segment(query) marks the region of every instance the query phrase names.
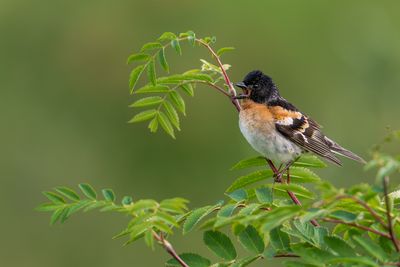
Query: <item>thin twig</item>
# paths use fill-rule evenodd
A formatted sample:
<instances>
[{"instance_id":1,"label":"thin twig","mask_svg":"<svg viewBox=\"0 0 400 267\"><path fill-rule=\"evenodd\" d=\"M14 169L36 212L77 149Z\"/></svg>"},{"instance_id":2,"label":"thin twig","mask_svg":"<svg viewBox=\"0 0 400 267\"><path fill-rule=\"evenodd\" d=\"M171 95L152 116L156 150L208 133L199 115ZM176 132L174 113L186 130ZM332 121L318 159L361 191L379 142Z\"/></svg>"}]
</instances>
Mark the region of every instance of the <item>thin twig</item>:
<instances>
[{"instance_id":1,"label":"thin twig","mask_svg":"<svg viewBox=\"0 0 400 267\"><path fill-rule=\"evenodd\" d=\"M162 234L158 234L155 232L153 232L153 236L159 243L173 258L177 260L182 267L189 267L189 265L183 261L183 259L178 255L170 242L165 239L164 238Z\"/></svg>"},{"instance_id":2,"label":"thin twig","mask_svg":"<svg viewBox=\"0 0 400 267\"><path fill-rule=\"evenodd\" d=\"M361 200L354 196L344 195L336 197L337 200L344 199L350 199L356 202L360 205L364 207L376 220L380 222L380 223L384 228L388 229L388 226L380 216L365 202Z\"/></svg>"},{"instance_id":3,"label":"thin twig","mask_svg":"<svg viewBox=\"0 0 400 267\"><path fill-rule=\"evenodd\" d=\"M288 253L286 254L280 254L274 255L275 258L279 258L290 257L296 257L296 258L300 257L300 256L293 254Z\"/></svg>"},{"instance_id":4,"label":"thin twig","mask_svg":"<svg viewBox=\"0 0 400 267\"><path fill-rule=\"evenodd\" d=\"M396 237L393 227L392 218L390 212L391 209L390 204L388 192L389 181L389 177L387 176L385 176L383 180L384 196L385 200L387 217L389 230L390 238L395 247L397 252L399 252L400 250L400 246Z\"/></svg>"},{"instance_id":5,"label":"thin twig","mask_svg":"<svg viewBox=\"0 0 400 267\"><path fill-rule=\"evenodd\" d=\"M286 191L289 196L296 205L300 206L302 205L300 201L293 192L292 192L288 190ZM278 169L277 169L272 161L266 158L266 160L270 168L271 168L275 175L279 175L279 173ZM312 224L316 227L320 226L318 222L314 219L310 220L311 225ZM282 182L282 179L278 179L278 182ZM289 179L290 181L290 178Z\"/></svg>"},{"instance_id":6,"label":"thin twig","mask_svg":"<svg viewBox=\"0 0 400 267\"><path fill-rule=\"evenodd\" d=\"M391 236L383 232L373 229L369 227L357 224L356 223L346 222L342 220L336 219L326 218L321 219L326 222L336 223L339 224L343 224L355 227L366 231L371 232L384 237L391 239Z\"/></svg>"}]
</instances>

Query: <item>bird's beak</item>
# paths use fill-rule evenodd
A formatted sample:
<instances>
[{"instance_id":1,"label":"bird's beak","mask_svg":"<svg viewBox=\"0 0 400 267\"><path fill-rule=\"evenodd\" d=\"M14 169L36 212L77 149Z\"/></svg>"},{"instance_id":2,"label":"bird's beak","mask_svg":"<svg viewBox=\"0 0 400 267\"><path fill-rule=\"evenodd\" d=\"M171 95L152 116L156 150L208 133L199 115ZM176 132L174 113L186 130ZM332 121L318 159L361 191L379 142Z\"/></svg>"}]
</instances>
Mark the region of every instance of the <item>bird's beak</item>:
<instances>
[{"instance_id":1,"label":"bird's beak","mask_svg":"<svg viewBox=\"0 0 400 267\"><path fill-rule=\"evenodd\" d=\"M243 83L245 82L239 82L234 85L242 89L247 89L247 86Z\"/></svg>"},{"instance_id":2,"label":"bird's beak","mask_svg":"<svg viewBox=\"0 0 400 267\"><path fill-rule=\"evenodd\" d=\"M249 89L244 83L245 82L239 82L234 85L242 89L243 90L243 94L241 94L235 97L237 99L244 99L249 98L250 94L250 90Z\"/></svg>"}]
</instances>

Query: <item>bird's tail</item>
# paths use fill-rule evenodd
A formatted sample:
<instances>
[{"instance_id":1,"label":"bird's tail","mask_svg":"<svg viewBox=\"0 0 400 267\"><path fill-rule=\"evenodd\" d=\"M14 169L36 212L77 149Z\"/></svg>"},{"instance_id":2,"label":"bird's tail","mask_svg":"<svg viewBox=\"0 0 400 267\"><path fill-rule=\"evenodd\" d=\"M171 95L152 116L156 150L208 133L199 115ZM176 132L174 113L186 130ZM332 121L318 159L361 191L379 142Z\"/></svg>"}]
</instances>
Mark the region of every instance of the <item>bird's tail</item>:
<instances>
[{"instance_id":1,"label":"bird's tail","mask_svg":"<svg viewBox=\"0 0 400 267\"><path fill-rule=\"evenodd\" d=\"M338 144L327 137L325 135L325 140L326 140L329 146L331 151L337 154L348 158L364 164L367 162L362 158L354 153L342 147Z\"/></svg>"}]
</instances>

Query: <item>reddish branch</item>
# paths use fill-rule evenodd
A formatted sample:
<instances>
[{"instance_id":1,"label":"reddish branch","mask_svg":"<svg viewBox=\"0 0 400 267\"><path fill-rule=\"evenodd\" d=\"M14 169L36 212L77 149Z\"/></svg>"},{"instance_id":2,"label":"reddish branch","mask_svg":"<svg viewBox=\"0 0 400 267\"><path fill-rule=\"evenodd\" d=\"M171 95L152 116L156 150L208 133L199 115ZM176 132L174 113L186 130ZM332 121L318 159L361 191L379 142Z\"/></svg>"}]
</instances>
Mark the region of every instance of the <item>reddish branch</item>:
<instances>
[{"instance_id":1,"label":"reddish branch","mask_svg":"<svg viewBox=\"0 0 400 267\"><path fill-rule=\"evenodd\" d=\"M176 252L171 243L169 242L165 239L164 238L162 234L158 234L155 232L153 232L153 236L164 249L176 260L177 260L182 267L190 267L189 265L184 262Z\"/></svg>"},{"instance_id":2,"label":"reddish branch","mask_svg":"<svg viewBox=\"0 0 400 267\"><path fill-rule=\"evenodd\" d=\"M350 222L346 222L342 220L336 219L326 218L321 219L326 222L329 222L339 224L343 224L351 226L376 234L386 238L391 239L391 236L383 232L373 229L369 227L365 226Z\"/></svg>"},{"instance_id":3,"label":"reddish branch","mask_svg":"<svg viewBox=\"0 0 400 267\"><path fill-rule=\"evenodd\" d=\"M387 217L388 223L388 228L390 236L390 238L395 247L397 252L399 252L400 250L400 246L398 241L394 232L392 219L390 210L391 210L388 192L389 178L388 176L385 176L383 181L384 195L385 200Z\"/></svg>"}]
</instances>

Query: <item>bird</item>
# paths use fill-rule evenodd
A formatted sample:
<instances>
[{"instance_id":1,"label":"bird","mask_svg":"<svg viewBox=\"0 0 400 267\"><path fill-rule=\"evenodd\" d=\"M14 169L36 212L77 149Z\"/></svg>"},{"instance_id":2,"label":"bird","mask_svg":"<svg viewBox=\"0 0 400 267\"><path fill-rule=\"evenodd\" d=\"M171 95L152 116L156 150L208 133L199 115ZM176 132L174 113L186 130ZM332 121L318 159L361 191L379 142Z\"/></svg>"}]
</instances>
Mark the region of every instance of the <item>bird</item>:
<instances>
[{"instance_id":1,"label":"bird","mask_svg":"<svg viewBox=\"0 0 400 267\"><path fill-rule=\"evenodd\" d=\"M243 93L233 97L240 100L239 127L243 135L247 141L256 151L269 160L284 167L281 172L282 173L288 169L303 153L311 152L336 165L343 166L337 155L343 156L361 163L365 163L364 159L352 152L344 148L324 134L321 130L322 127L314 120L302 112L280 95L277 86L270 77L259 70L255 70L248 73L241 82L234 84L243 90Z\"/></svg>"}]
</instances>

